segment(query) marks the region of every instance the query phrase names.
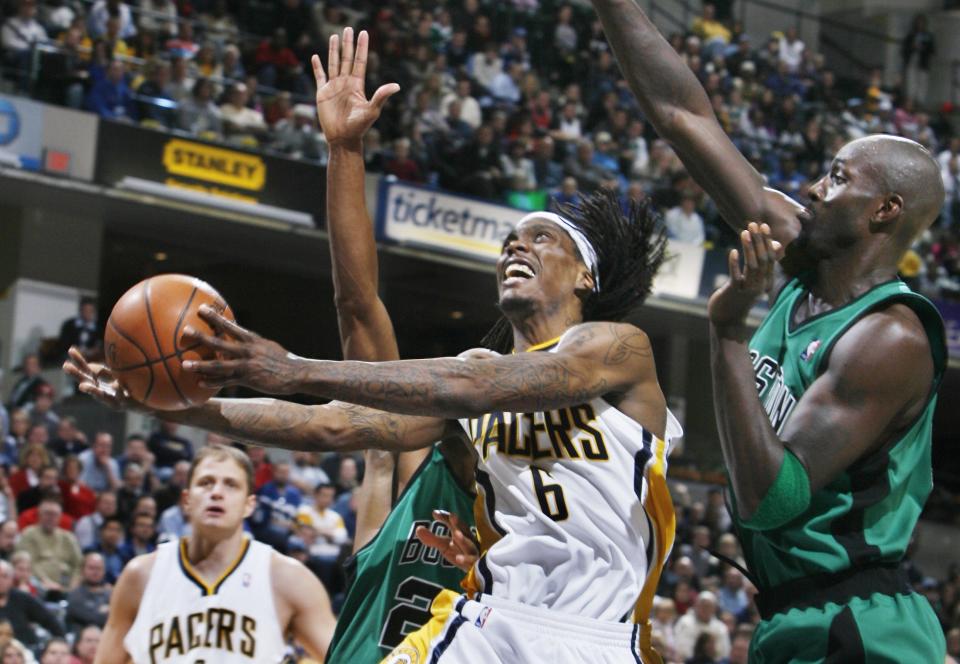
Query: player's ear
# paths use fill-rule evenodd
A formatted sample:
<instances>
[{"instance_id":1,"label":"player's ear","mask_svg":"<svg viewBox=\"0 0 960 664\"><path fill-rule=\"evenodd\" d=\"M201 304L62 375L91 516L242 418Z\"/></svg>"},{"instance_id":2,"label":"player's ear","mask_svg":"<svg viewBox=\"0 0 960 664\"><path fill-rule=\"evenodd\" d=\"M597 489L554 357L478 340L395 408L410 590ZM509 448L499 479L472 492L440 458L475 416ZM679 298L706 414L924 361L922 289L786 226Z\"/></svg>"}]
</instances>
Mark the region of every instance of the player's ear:
<instances>
[{"instance_id":1,"label":"player's ear","mask_svg":"<svg viewBox=\"0 0 960 664\"><path fill-rule=\"evenodd\" d=\"M590 270L583 266L578 273L575 289L578 294L586 295L593 291L595 286L595 279Z\"/></svg>"},{"instance_id":2,"label":"player's ear","mask_svg":"<svg viewBox=\"0 0 960 664\"><path fill-rule=\"evenodd\" d=\"M257 497L255 493L250 493L247 497L245 502L244 511L244 518L249 518L252 514L256 506L257 501Z\"/></svg>"},{"instance_id":3,"label":"player's ear","mask_svg":"<svg viewBox=\"0 0 960 664\"><path fill-rule=\"evenodd\" d=\"M903 209L903 198L898 194L890 194L885 198L880 206L875 212L871 219L871 226L878 230L880 230L900 217Z\"/></svg>"}]
</instances>

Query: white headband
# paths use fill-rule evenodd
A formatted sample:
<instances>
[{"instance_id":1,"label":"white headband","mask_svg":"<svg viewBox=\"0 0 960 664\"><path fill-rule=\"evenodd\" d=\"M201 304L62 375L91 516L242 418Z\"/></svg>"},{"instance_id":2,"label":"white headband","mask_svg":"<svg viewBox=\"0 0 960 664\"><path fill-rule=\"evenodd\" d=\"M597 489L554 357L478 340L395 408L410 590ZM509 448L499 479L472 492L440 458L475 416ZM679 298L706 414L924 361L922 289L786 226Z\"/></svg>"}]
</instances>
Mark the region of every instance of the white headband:
<instances>
[{"instance_id":1,"label":"white headband","mask_svg":"<svg viewBox=\"0 0 960 664\"><path fill-rule=\"evenodd\" d=\"M549 220L561 227L571 238L575 244L586 266L593 276L594 282L593 292L600 293L600 282L598 268L598 260L596 251L583 232L575 224L563 217L553 212L542 211L528 214L518 221L518 225L526 220L538 218Z\"/></svg>"}]
</instances>

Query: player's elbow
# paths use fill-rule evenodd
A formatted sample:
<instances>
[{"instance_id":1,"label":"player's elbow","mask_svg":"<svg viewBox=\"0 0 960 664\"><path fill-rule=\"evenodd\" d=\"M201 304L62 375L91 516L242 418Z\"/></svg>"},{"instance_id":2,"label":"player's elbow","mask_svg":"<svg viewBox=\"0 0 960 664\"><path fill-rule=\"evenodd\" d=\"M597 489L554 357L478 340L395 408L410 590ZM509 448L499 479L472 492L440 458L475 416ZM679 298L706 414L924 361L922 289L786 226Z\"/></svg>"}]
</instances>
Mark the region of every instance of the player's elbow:
<instances>
[{"instance_id":1,"label":"player's elbow","mask_svg":"<svg viewBox=\"0 0 960 664\"><path fill-rule=\"evenodd\" d=\"M337 292L334 297L334 302L339 319L343 322L353 321L360 323L370 318L372 313L376 307L379 298L375 292L369 294Z\"/></svg>"}]
</instances>

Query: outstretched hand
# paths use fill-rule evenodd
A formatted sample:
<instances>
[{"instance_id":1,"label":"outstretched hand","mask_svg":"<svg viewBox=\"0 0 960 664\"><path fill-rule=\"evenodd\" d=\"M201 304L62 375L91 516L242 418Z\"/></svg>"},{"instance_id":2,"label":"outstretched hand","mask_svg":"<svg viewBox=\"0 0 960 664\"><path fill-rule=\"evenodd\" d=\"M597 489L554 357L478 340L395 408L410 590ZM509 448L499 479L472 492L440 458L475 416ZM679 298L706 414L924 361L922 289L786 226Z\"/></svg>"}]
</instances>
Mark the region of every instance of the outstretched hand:
<instances>
[{"instance_id":1,"label":"outstretched hand","mask_svg":"<svg viewBox=\"0 0 960 664\"><path fill-rule=\"evenodd\" d=\"M131 409L149 412L146 407L133 399L108 368L104 364L88 362L78 347L74 346L68 350L69 359L62 366L63 371L77 381L79 391L90 396L111 408L119 410Z\"/></svg>"},{"instance_id":2,"label":"outstretched hand","mask_svg":"<svg viewBox=\"0 0 960 664\"><path fill-rule=\"evenodd\" d=\"M728 265L730 280L713 294L708 304L708 316L712 324L717 327L741 326L745 321L750 310L760 298L771 291L775 283L774 266L783 256L783 248L780 242L772 239L770 227L766 224L750 223L740 235L744 268L740 267L740 253L735 248L728 253Z\"/></svg>"},{"instance_id":3,"label":"outstretched hand","mask_svg":"<svg viewBox=\"0 0 960 664\"><path fill-rule=\"evenodd\" d=\"M217 388L230 385L243 385L268 394L288 394L294 392L294 374L297 358L278 344L242 327L221 315L208 305L201 305L197 314L214 329L216 336L205 334L190 326L184 327L183 338L216 352L216 359L199 361L185 361L181 364L184 370L197 374L201 386Z\"/></svg>"},{"instance_id":4,"label":"outstretched hand","mask_svg":"<svg viewBox=\"0 0 960 664\"><path fill-rule=\"evenodd\" d=\"M335 34L330 37L328 62L329 76L325 73L318 55L313 55L311 60L317 85L316 103L319 122L329 145L359 141L372 124L376 121L387 99L401 89L397 83L391 83L380 86L369 101L365 96L364 81L367 59L369 38L366 31L360 31L354 52L353 29L347 26L343 33L342 48L339 36Z\"/></svg>"},{"instance_id":5,"label":"outstretched hand","mask_svg":"<svg viewBox=\"0 0 960 664\"><path fill-rule=\"evenodd\" d=\"M438 550L446 561L466 572L471 569L479 557L479 548L469 527L456 515L440 509L433 511L433 517L447 526L450 531L450 536L439 536L423 526L419 526L416 531L416 535L422 543Z\"/></svg>"}]
</instances>

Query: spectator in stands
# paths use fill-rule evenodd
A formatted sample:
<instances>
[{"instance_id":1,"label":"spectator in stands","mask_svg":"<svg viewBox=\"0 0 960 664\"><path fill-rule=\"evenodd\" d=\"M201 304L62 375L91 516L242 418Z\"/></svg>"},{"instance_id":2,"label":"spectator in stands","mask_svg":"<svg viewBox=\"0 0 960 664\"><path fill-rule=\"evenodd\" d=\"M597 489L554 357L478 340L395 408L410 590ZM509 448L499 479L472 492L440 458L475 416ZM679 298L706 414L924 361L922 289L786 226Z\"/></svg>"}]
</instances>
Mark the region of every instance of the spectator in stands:
<instances>
[{"instance_id":1,"label":"spectator in stands","mask_svg":"<svg viewBox=\"0 0 960 664\"><path fill-rule=\"evenodd\" d=\"M469 78L464 77L457 81L455 92L446 95L443 99L441 105L444 115L448 115L448 108L453 101L459 101L460 105L459 119L475 130L479 127L482 121L482 112L479 102L472 95L472 85Z\"/></svg>"},{"instance_id":2,"label":"spectator in stands","mask_svg":"<svg viewBox=\"0 0 960 664\"><path fill-rule=\"evenodd\" d=\"M46 588L44 588L41 581L33 574L32 561L30 554L26 551L17 551L12 556L10 562L13 567L14 573L14 578L13 587L42 600L46 593Z\"/></svg>"},{"instance_id":3,"label":"spectator in stands","mask_svg":"<svg viewBox=\"0 0 960 664\"><path fill-rule=\"evenodd\" d=\"M788 71L792 74L798 73L802 64L805 45L803 41L799 39L796 28L791 25L779 39L778 46L778 58L780 63L786 65Z\"/></svg>"},{"instance_id":4,"label":"spectator in stands","mask_svg":"<svg viewBox=\"0 0 960 664\"><path fill-rule=\"evenodd\" d=\"M193 461L193 446L189 440L177 434L180 425L174 422L161 420L159 430L151 435L147 444L148 449L154 456L154 465L161 480L166 479L172 471L173 465L180 460Z\"/></svg>"},{"instance_id":5,"label":"spectator in stands","mask_svg":"<svg viewBox=\"0 0 960 664\"><path fill-rule=\"evenodd\" d=\"M298 489L290 483L290 465L286 462L281 462L274 465L273 472L273 479L258 490L257 507L251 519L251 524L258 539L269 543L279 550L284 550L287 540L292 533L298 510L302 502L302 495Z\"/></svg>"},{"instance_id":6,"label":"spectator in stands","mask_svg":"<svg viewBox=\"0 0 960 664\"><path fill-rule=\"evenodd\" d=\"M137 556L153 552L156 548L156 531L154 523L154 517L145 513L135 513L132 518L127 539L121 547L119 552L125 564Z\"/></svg>"},{"instance_id":7,"label":"spectator in stands","mask_svg":"<svg viewBox=\"0 0 960 664\"><path fill-rule=\"evenodd\" d=\"M89 35L96 40L106 34L108 20L112 17L118 18L120 23L119 36L125 40L136 36L136 27L133 21L130 7L125 3L118 0L96 0L93 5L87 17L87 26Z\"/></svg>"},{"instance_id":8,"label":"spectator in stands","mask_svg":"<svg viewBox=\"0 0 960 664\"><path fill-rule=\"evenodd\" d=\"M171 66L168 60L157 58L152 58L145 67L145 74L146 78L137 90L138 99L137 104L140 120L150 120L158 123L167 128L173 127L173 119L175 115L176 103L170 93Z\"/></svg>"},{"instance_id":9,"label":"spectator in stands","mask_svg":"<svg viewBox=\"0 0 960 664\"><path fill-rule=\"evenodd\" d=\"M4 560L9 561L14 552L19 536L19 529L16 520L11 517L0 523L0 560Z\"/></svg>"},{"instance_id":10,"label":"spectator in stands","mask_svg":"<svg viewBox=\"0 0 960 664\"><path fill-rule=\"evenodd\" d=\"M87 95L84 107L107 119L133 121L137 116L133 94L127 83L125 69L123 63L117 59L112 59L109 63L105 77L97 81Z\"/></svg>"},{"instance_id":11,"label":"spectator in stands","mask_svg":"<svg viewBox=\"0 0 960 664\"><path fill-rule=\"evenodd\" d=\"M562 181L560 190L553 196L551 203L551 210L562 211L564 205L578 205L580 201L579 185L576 178L567 175Z\"/></svg>"},{"instance_id":12,"label":"spectator in stands","mask_svg":"<svg viewBox=\"0 0 960 664\"><path fill-rule=\"evenodd\" d=\"M524 71L522 63L515 61L505 66L504 70L495 75L489 86L489 91L496 103L510 107L515 107L520 103L522 96L520 86Z\"/></svg>"},{"instance_id":13,"label":"spectator in stands","mask_svg":"<svg viewBox=\"0 0 960 664\"><path fill-rule=\"evenodd\" d=\"M30 353L24 356L20 369L22 376L13 384L7 406L12 410L16 408L22 408L33 402L37 391L41 385L45 385L46 381L42 378L39 357L36 353Z\"/></svg>"},{"instance_id":14,"label":"spectator in stands","mask_svg":"<svg viewBox=\"0 0 960 664\"><path fill-rule=\"evenodd\" d=\"M302 495L311 494L317 485L330 483L330 479L326 472L318 465L317 453L296 451L292 453L292 462L290 470L290 482L299 489Z\"/></svg>"},{"instance_id":15,"label":"spectator in stands","mask_svg":"<svg viewBox=\"0 0 960 664\"><path fill-rule=\"evenodd\" d=\"M86 552L94 551L102 555L105 563L107 583L115 584L126 562L122 551L124 534L123 524L117 517L111 516L104 519L99 532L99 541L94 545L86 550Z\"/></svg>"},{"instance_id":16,"label":"spectator in stands","mask_svg":"<svg viewBox=\"0 0 960 664\"><path fill-rule=\"evenodd\" d=\"M47 641L44 647L38 664L71 664L71 658L69 645L65 639L58 637L54 637Z\"/></svg>"},{"instance_id":17,"label":"spectator in stands","mask_svg":"<svg viewBox=\"0 0 960 664\"><path fill-rule=\"evenodd\" d=\"M174 541L190 535L190 525L182 508L182 504L178 502L166 508L161 514L157 527L159 543L173 540Z\"/></svg>"},{"instance_id":18,"label":"spectator in stands","mask_svg":"<svg viewBox=\"0 0 960 664\"><path fill-rule=\"evenodd\" d=\"M17 465L20 450L27 444L27 436L30 425L29 415L24 408L16 408L11 411L10 416L10 429L9 436L6 437L4 449L5 453L14 455L8 465L13 466Z\"/></svg>"},{"instance_id":19,"label":"spectator in stands","mask_svg":"<svg viewBox=\"0 0 960 664\"><path fill-rule=\"evenodd\" d=\"M17 515L16 500L7 478L7 472L4 467L0 467L0 523L4 523L10 519L15 519Z\"/></svg>"},{"instance_id":20,"label":"spectator in stands","mask_svg":"<svg viewBox=\"0 0 960 664\"><path fill-rule=\"evenodd\" d=\"M0 38L4 51L4 61L6 66L16 73L18 85L25 90L27 81L25 75L28 70L29 60L35 45L49 41L46 31L36 18L37 6L36 0L18 0L16 14L5 21L0 32Z\"/></svg>"},{"instance_id":21,"label":"spectator in stands","mask_svg":"<svg viewBox=\"0 0 960 664\"><path fill-rule=\"evenodd\" d=\"M356 532L357 510L357 490L353 490L339 494L334 503L333 510L339 514L343 519L347 531L348 537L352 540L355 536Z\"/></svg>"},{"instance_id":22,"label":"spectator in stands","mask_svg":"<svg viewBox=\"0 0 960 664\"><path fill-rule=\"evenodd\" d=\"M577 143L576 152L565 160L563 166L565 175L575 178L582 192L591 192L602 186L616 181L614 174L607 171L598 165L594 160L594 144L588 139L584 138Z\"/></svg>"},{"instance_id":23,"label":"spectator in stands","mask_svg":"<svg viewBox=\"0 0 960 664\"><path fill-rule=\"evenodd\" d=\"M122 486L117 490L117 515L121 520L126 521L132 516L137 502L144 493L144 472L142 467L135 463L128 463L124 469Z\"/></svg>"},{"instance_id":24,"label":"spectator in stands","mask_svg":"<svg viewBox=\"0 0 960 664\"><path fill-rule=\"evenodd\" d=\"M509 190L518 191L530 191L537 188L537 182L533 162L526 156L527 150L524 140L516 139L509 144L507 153L501 156L501 171L503 175L505 187Z\"/></svg>"},{"instance_id":25,"label":"spectator in stands","mask_svg":"<svg viewBox=\"0 0 960 664\"><path fill-rule=\"evenodd\" d=\"M225 132L229 135L248 136L256 140L256 137L266 135L267 127L262 114L258 111L247 107L249 96L248 87L243 83L236 83L230 87L227 98L227 102L220 107L221 116Z\"/></svg>"},{"instance_id":26,"label":"spectator in stands","mask_svg":"<svg viewBox=\"0 0 960 664\"><path fill-rule=\"evenodd\" d=\"M104 491L96 497L96 507L93 512L79 519L74 531L82 551L86 551L99 543L100 531L102 526L108 518L115 518L117 511L117 501L116 494L112 491Z\"/></svg>"},{"instance_id":27,"label":"spectator in stands","mask_svg":"<svg viewBox=\"0 0 960 664\"><path fill-rule=\"evenodd\" d=\"M255 58L258 81L263 85L293 91L301 91L304 87L300 79L303 71L301 63L294 52L289 48L286 29L277 28L269 38L262 40L257 50Z\"/></svg>"},{"instance_id":28,"label":"spectator in stands","mask_svg":"<svg viewBox=\"0 0 960 664\"><path fill-rule=\"evenodd\" d=\"M74 645L74 661L70 664L93 664L100 641L102 632L101 628L93 624L82 629Z\"/></svg>"},{"instance_id":29,"label":"spectator in stands","mask_svg":"<svg viewBox=\"0 0 960 664\"><path fill-rule=\"evenodd\" d=\"M6 621L12 626L14 638L28 646L33 647L37 646L39 640L32 623L39 625L55 636L63 636L63 629L55 617L36 599L30 595L12 587L14 574L11 564L6 561L0 561L0 621Z\"/></svg>"},{"instance_id":30,"label":"spectator in stands","mask_svg":"<svg viewBox=\"0 0 960 664\"><path fill-rule=\"evenodd\" d=\"M120 485L120 474L118 462L112 457L113 437L108 432L100 431L95 434L91 448L83 452L79 457L83 468L80 480L96 492L117 490Z\"/></svg>"},{"instance_id":31,"label":"spectator in stands","mask_svg":"<svg viewBox=\"0 0 960 664\"><path fill-rule=\"evenodd\" d=\"M51 465L49 456L44 446L40 444L27 442L20 450L19 469L9 477L9 484L14 495L18 498L21 493L38 484L41 472L43 468ZM33 428L45 431L43 426Z\"/></svg>"},{"instance_id":32,"label":"spectator in stands","mask_svg":"<svg viewBox=\"0 0 960 664\"><path fill-rule=\"evenodd\" d=\"M196 135L211 132L218 135L222 134L222 124L220 110L213 101L214 93L213 83L208 78L200 77L196 81L190 95L182 100L178 109L178 119L177 126L181 129Z\"/></svg>"},{"instance_id":33,"label":"spectator in stands","mask_svg":"<svg viewBox=\"0 0 960 664\"><path fill-rule=\"evenodd\" d=\"M704 2L702 15L694 19L691 30L701 41L706 59L712 59L714 53L722 53L724 48L731 40L732 35L729 29L721 22L716 19L716 8L713 3Z\"/></svg>"},{"instance_id":34,"label":"spectator in stands","mask_svg":"<svg viewBox=\"0 0 960 664\"><path fill-rule=\"evenodd\" d=\"M21 515L29 509L36 507L40 504L42 498L52 490L56 490L59 477L59 471L53 464L44 466L39 472L37 483L33 486L20 492L16 497L17 505L17 510Z\"/></svg>"},{"instance_id":35,"label":"spectator in stands","mask_svg":"<svg viewBox=\"0 0 960 664\"><path fill-rule=\"evenodd\" d=\"M178 15L177 6L174 0L140 0L140 8L139 29L143 31L173 37L177 34L177 21Z\"/></svg>"},{"instance_id":36,"label":"spectator in stands","mask_svg":"<svg viewBox=\"0 0 960 664\"><path fill-rule=\"evenodd\" d=\"M77 419L71 416L67 416L60 419L55 434L48 443L47 447L56 456L61 459L67 456L80 454L88 448L86 436L77 426Z\"/></svg>"},{"instance_id":37,"label":"spectator in stands","mask_svg":"<svg viewBox=\"0 0 960 664\"><path fill-rule=\"evenodd\" d=\"M749 648L751 637L749 634L738 633L732 637L730 653L724 664L748 664L749 660Z\"/></svg>"},{"instance_id":38,"label":"spectator in stands","mask_svg":"<svg viewBox=\"0 0 960 664\"><path fill-rule=\"evenodd\" d=\"M181 58L187 61L193 60L200 48L194 39L193 24L191 21L183 21L179 23L176 36L168 40L165 45L166 50L172 58Z\"/></svg>"},{"instance_id":39,"label":"spectator in stands","mask_svg":"<svg viewBox=\"0 0 960 664\"><path fill-rule=\"evenodd\" d=\"M239 27L233 15L228 12L227 0L215 0L212 4L212 9L203 12L200 17L204 27L204 35L220 48L237 41L239 34ZM235 50L236 46L227 46L224 50L224 57L231 48Z\"/></svg>"},{"instance_id":40,"label":"spectator in stands","mask_svg":"<svg viewBox=\"0 0 960 664\"><path fill-rule=\"evenodd\" d=\"M266 452L265 448L258 446L248 446L245 450L252 463L254 470L254 487L257 491L273 479L273 466Z\"/></svg>"},{"instance_id":41,"label":"spectator in stands","mask_svg":"<svg viewBox=\"0 0 960 664\"><path fill-rule=\"evenodd\" d=\"M416 161L411 158L410 154L411 140L405 137L401 137L394 141L392 155L388 157L384 165L384 174L393 176L403 181L416 182L424 182L425 179Z\"/></svg>"},{"instance_id":42,"label":"spectator in stands","mask_svg":"<svg viewBox=\"0 0 960 664\"><path fill-rule=\"evenodd\" d=\"M927 101L927 92L931 60L936 50L934 36L928 29L926 16L918 14L914 19L911 29L904 38L901 47L906 97L921 106L925 105Z\"/></svg>"},{"instance_id":43,"label":"spectator in stands","mask_svg":"<svg viewBox=\"0 0 960 664\"><path fill-rule=\"evenodd\" d=\"M694 648L701 634L708 634L713 637L717 657L724 658L728 656L730 649L730 637L727 629L723 622L716 617L717 607L716 595L709 591L702 591L697 597L691 610L680 617L675 626L677 654L684 659L694 657Z\"/></svg>"},{"instance_id":44,"label":"spectator in stands","mask_svg":"<svg viewBox=\"0 0 960 664\"><path fill-rule=\"evenodd\" d=\"M740 616L747 608L749 601L744 588L744 578L742 573L734 567L730 566L723 572L723 584L718 593L718 603L720 610L729 612L735 616Z\"/></svg>"},{"instance_id":45,"label":"spectator in stands","mask_svg":"<svg viewBox=\"0 0 960 664\"><path fill-rule=\"evenodd\" d=\"M334 585L335 571L342 549L350 541L343 518L332 508L337 489L331 484L319 484L314 491L314 501L312 505L301 505L297 515L297 520L300 525L301 537L307 544L311 560L311 567L329 588Z\"/></svg>"},{"instance_id":46,"label":"spectator in stands","mask_svg":"<svg viewBox=\"0 0 960 664\"><path fill-rule=\"evenodd\" d=\"M46 429L48 441L56 435L59 424L60 418L53 410L55 395L53 387L45 383L37 388L35 399L32 404L29 404L25 407L30 416L32 426L40 425Z\"/></svg>"},{"instance_id":47,"label":"spectator in stands","mask_svg":"<svg viewBox=\"0 0 960 664\"><path fill-rule=\"evenodd\" d=\"M490 89L495 79L504 72L504 64L498 53L498 48L495 42L487 43L482 52L478 52L471 58L469 68L470 73L474 81L487 93Z\"/></svg>"},{"instance_id":48,"label":"spectator in stands","mask_svg":"<svg viewBox=\"0 0 960 664\"><path fill-rule=\"evenodd\" d=\"M535 179L539 188L553 191L560 187L563 180L563 172L562 167L555 159L555 143L551 135L543 135L535 140L532 160Z\"/></svg>"},{"instance_id":49,"label":"spectator in stands","mask_svg":"<svg viewBox=\"0 0 960 664\"><path fill-rule=\"evenodd\" d=\"M103 557L99 553L91 552L84 555L80 584L69 593L67 599L66 626L68 631L75 634L88 625L95 625L101 628L105 625L108 613L111 593L111 587L105 582L105 565Z\"/></svg>"},{"instance_id":50,"label":"spectator in stands","mask_svg":"<svg viewBox=\"0 0 960 664\"><path fill-rule=\"evenodd\" d=\"M243 65L239 48L233 44L229 44L224 48L221 65L223 78L232 81L236 81L243 80L246 76L246 72Z\"/></svg>"},{"instance_id":51,"label":"spectator in stands","mask_svg":"<svg viewBox=\"0 0 960 664\"><path fill-rule=\"evenodd\" d=\"M652 632L660 636L660 641L663 647L660 653L666 663L676 660L676 641L674 627L677 617L676 607L672 599L655 595L653 602L651 621Z\"/></svg>"},{"instance_id":52,"label":"spectator in stands","mask_svg":"<svg viewBox=\"0 0 960 664\"><path fill-rule=\"evenodd\" d=\"M47 493L41 501L38 507L39 522L25 529L17 545L17 550L30 552L36 574L47 589L64 593L77 582L82 561L80 548L73 533L58 527L62 512L62 501L58 493Z\"/></svg>"},{"instance_id":53,"label":"spectator in stands","mask_svg":"<svg viewBox=\"0 0 960 664\"><path fill-rule=\"evenodd\" d=\"M179 503L181 498L182 491L186 488L190 462L182 460L174 464L172 473L167 481L161 485L153 494L157 507L158 512L162 513L170 507Z\"/></svg>"},{"instance_id":54,"label":"spectator in stands","mask_svg":"<svg viewBox=\"0 0 960 664\"><path fill-rule=\"evenodd\" d=\"M328 157L328 150L326 142L322 134L317 130L316 111L313 106L305 104L296 104L291 110L288 117L277 122L274 132L275 138L274 147L294 158L301 159L308 159L326 165Z\"/></svg>"}]
</instances>

